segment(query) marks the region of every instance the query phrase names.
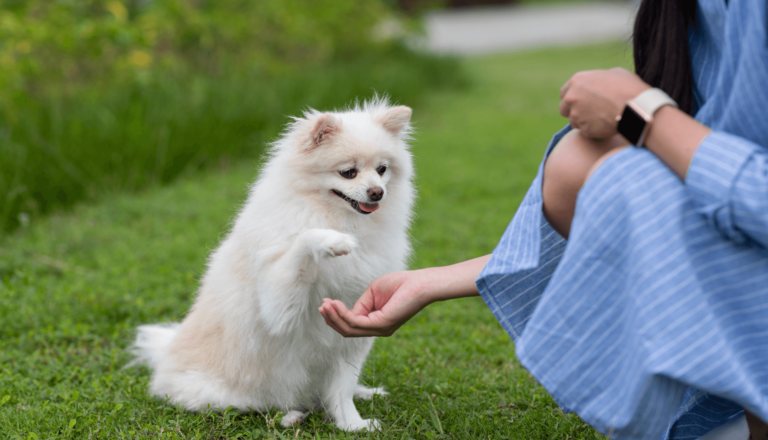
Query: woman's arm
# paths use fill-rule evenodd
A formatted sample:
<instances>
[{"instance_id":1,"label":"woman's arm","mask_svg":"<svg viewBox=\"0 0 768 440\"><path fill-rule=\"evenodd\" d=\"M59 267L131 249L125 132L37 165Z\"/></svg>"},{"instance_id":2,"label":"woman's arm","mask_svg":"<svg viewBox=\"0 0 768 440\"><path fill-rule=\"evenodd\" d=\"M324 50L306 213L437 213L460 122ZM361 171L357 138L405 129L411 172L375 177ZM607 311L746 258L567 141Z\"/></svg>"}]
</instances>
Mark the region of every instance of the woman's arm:
<instances>
[{"instance_id":1,"label":"woman's arm","mask_svg":"<svg viewBox=\"0 0 768 440\"><path fill-rule=\"evenodd\" d=\"M706 136L695 151L692 160L685 176L685 181L688 192L699 213L725 237L738 243L744 243L750 239L764 248L768 248L768 150L743 138L726 133L715 131Z\"/></svg>"},{"instance_id":2,"label":"woman's arm","mask_svg":"<svg viewBox=\"0 0 768 440\"><path fill-rule=\"evenodd\" d=\"M736 242L745 242L748 238L768 249L768 155L766 149L743 138L722 132L713 132L682 111L666 105L657 111L644 145L661 160L686 183L692 200L702 215L724 236ZM626 102L650 87L636 75L623 69L578 72L561 89L561 112L582 135L590 139L608 139L616 135L616 123L611 124L622 111Z\"/></svg>"},{"instance_id":3,"label":"woman's arm","mask_svg":"<svg viewBox=\"0 0 768 440\"><path fill-rule=\"evenodd\" d=\"M598 70L579 72L570 78L561 89L561 100L560 111L563 116L568 117L573 128L580 130L580 134L588 139L609 139L617 134L617 117L621 115L627 102L652 87L635 74L620 67L608 70ZM664 106L656 112L645 141L645 146L656 155L679 176L684 179L697 147L711 131L683 112L671 106Z\"/></svg>"},{"instance_id":4,"label":"woman's arm","mask_svg":"<svg viewBox=\"0 0 768 440\"><path fill-rule=\"evenodd\" d=\"M475 281L490 257L485 256L448 266L409 271L389 273L373 281L350 311L341 301L326 298L319 310L325 321L332 328L345 337L390 336L401 326L422 309L433 302L451 299L479 295Z\"/></svg>"},{"instance_id":5,"label":"woman's arm","mask_svg":"<svg viewBox=\"0 0 768 440\"><path fill-rule=\"evenodd\" d=\"M699 123L690 116L678 109L670 106L664 106L655 113L653 122L645 140L645 146L660 159L684 181L694 155L698 147L711 130Z\"/></svg>"}]
</instances>

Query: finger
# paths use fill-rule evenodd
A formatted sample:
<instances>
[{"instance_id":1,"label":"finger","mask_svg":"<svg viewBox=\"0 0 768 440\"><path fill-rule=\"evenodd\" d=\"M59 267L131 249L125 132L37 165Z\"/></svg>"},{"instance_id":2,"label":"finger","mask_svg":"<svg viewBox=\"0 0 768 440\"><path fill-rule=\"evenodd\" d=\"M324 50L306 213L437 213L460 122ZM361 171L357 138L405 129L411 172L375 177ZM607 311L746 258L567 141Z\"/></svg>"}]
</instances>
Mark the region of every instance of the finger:
<instances>
[{"instance_id":1,"label":"finger","mask_svg":"<svg viewBox=\"0 0 768 440\"><path fill-rule=\"evenodd\" d=\"M374 305L374 301L372 284L369 285L361 297L358 299L353 307L352 312L357 315L367 316L373 309Z\"/></svg>"},{"instance_id":2,"label":"finger","mask_svg":"<svg viewBox=\"0 0 768 440\"><path fill-rule=\"evenodd\" d=\"M573 77L572 76L569 80L564 83L560 90L559 95L562 101L571 87L573 79Z\"/></svg>"},{"instance_id":3,"label":"finger","mask_svg":"<svg viewBox=\"0 0 768 440\"><path fill-rule=\"evenodd\" d=\"M329 305L329 311L328 316L336 328L339 333L346 337L355 337L378 336L379 332L372 330L354 328L339 315L336 305L337 301ZM345 311L346 307L344 307Z\"/></svg>"},{"instance_id":4,"label":"finger","mask_svg":"<svg viewBox=\"0 0 768 440\"><path fill-rule=\"evenodd\" d=\"M369 330L380 331L379 326L371 322L370 316L361 316L356 314L352 311L348 310L344 304L340 301L336 300L331 303L332 306L338 314L340 318L352 328Z\"/></svg>"},{"instance_id":5,"label":"finger","mask_svg":"<svg viewBox=\"0 0 768 440\"><path fill-rule=\"evenodd\" d=\"M329 307L333 310L333 315L337 316L345 325L351 328L356 329L360 327L360 322L368 318L366 317L360 316L349 310L344 304L344 303L338 300L334 300L329 303Z\"/></svg>"},{"instance_id":6,"label":"finger","mask_svg":"<svg viewBox=\"0 0 768 440\"><path fill-rule=\"evenodd\" d=\"M322 316L326 324L338 333L343 334L342 330L331 320L329 316L329 312L326 310L325 305L324 305L319 308L319 309Z\"/></svg>"},{"instance_id":7,"label":"finger","mask_svg":"<svg viewBox=\"0 0 768 440\"><path fill-rule=\"evenodd\" d=\"M559 111L562 116L567 118L570 117L571 109L571 104L564 99L560 103L559 107Z\"/></svg>"},{"instance_id":8,"label":"finger","mask_svg":"<svg viewBox=\"0 0 768 440\"><path fill-rule=\"evenodd\" d=\"M582 82L594 75L594 74L605 71L605 69L592 69L580 71L575 73L572 77L573 82Z\"/></svg>"},{"instance_id":9,"label":"finger","mask_svg":"<svg viewBox=\"0 0 768 440\"><path fill-rule=\"evenodd\" d=\"M599 124L590 123L583 120L580 124L580 133L583 138L592 140L599 147L603 142L606 138L604 131L601 128Z\"/></svg>"},{"instance_id":10,"label":"finger","mask_svg":"<svg viewBox=\"0 0 768 440\"><path fill-rule=\"evenodd\" d=\"M583 128L582 124L580 120L574 117L570 117L572 118L569 118L569 123L571 127L575 129L580 130L580 135L584 137L586 137L583 132L582 129Z\"/></svg>"},{"instance_id":11,"label":"finger","mask_svg":"<svg viewBox=\"0 0 768 440\"><path fill-rule=\"evenodd\" d=\"M323 313L324 318L329 325L342 335L347 336L364 336L367 334L362 334L356 327L355 325L344 320L339 314L339 310L342 309L348 313L351 313L341 301L336 300L324 299L324 303L321 308Z\"/></svg>"},{"instance_id":12,"label":"finger","mask_svg":"<svg viewBox=\"0 0 768 440\"><path fill-rule=\"evenodd\" d=\"M347 326L341 325L340 320L335 311L333 307L329 304L324 304L323 308L324 312L324 319L328 325L332 328L338 333L346 337L352 336L351 329Z\"/></svg>"},{"instance_id":13,"label":"finger","mask_svg":"<svg viewBox=\"0 0 768 440\"><path fill-rule=\"evenodd\" d=\"M336 325L330 318L330 315L332 308L329 303L324 303L319 309L320 312L323 317L323 318L327 325L328 325L338 332L340 330Z\"/></svg>"},{"instance_id":14,"label":"finger","mask_svg":"<svg viewBox=\"0 0 768 440\"><path fill-rule=\"evenodd\" d=\"M584 71L580 71L571 76L567 82L561 87L560 92L560 98L564 99L570 89L575 85L584 81L584 78L588 76L596 70L586 70Z\"/></svg>"},{"instance_id":15,"label":"finger","mask_svg":"<svg viewBox=\"0 0 768 440\"><path fill-rule=\"evenodd\" d=\"M336 313L330 317L335 318L336 316L339 320L333 320L336 324L348 329L351 333L357 336L381 336L385 334L380 324L377 324L371 321L369 317L356 315L350 311L339 301L334 301L330 304Z\"/></svg>"},{"instance_id":16,"label":"finger","mask_svg":"<svg viewBox=\"0 0 768 440\"><path fill-rule=\"evenodd\" d=\"M582 138L586 139L590 139L592 136L592 132L591 128L589 124L574 117L568 121L572 124L578 124L579 128L579 133Z\"/></svg>"}]
</instances>

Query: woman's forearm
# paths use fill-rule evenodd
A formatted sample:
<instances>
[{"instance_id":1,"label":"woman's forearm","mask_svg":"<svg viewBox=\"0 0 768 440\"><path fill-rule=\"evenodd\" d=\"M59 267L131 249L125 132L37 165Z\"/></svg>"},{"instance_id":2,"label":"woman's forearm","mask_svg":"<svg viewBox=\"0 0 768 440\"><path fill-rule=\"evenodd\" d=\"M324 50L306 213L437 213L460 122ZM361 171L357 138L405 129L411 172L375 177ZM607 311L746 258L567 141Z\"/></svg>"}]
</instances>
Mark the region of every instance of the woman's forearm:
<instances>
[{"instance_id":1,"label":"woman's forearm","mask_svg":"<svg viewBox=\"0 0 768 440\"><path fill-rule=\"evenodd\" d=\"M655 113L653 122L645 141L645 146L660 159L681 178L685 179L688 168L699 145L712 130L702 125L687 114L676 108L669 106L664 106Z\"/></svg>"},{"instance_id":2,"label":"woman's forearm","mask_svg":"<svg viewBox=\"0 0 768 440\"><path fill-rule=\"evenodd\" d=\"M421 293L426 304L456 298L475 296L479 294L475 282L486 263L490 258L490 254L477 258L448 266L429 268L420 270L424 289Z\"/></svg>"}]
</instances>

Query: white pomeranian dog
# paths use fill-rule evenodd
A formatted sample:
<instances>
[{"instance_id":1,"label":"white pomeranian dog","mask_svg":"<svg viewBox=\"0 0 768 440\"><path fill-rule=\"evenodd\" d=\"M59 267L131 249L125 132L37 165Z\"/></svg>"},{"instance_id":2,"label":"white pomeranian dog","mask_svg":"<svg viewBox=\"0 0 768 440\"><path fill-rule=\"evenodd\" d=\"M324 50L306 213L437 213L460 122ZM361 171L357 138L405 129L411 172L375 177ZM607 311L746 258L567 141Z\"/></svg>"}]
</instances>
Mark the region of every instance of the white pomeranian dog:
<instances>
[{"instance_id":1,"label":"white pomeranian dog","mask_svg":"<svg viewBox=\"0 0 768 440\"><path fill-rule=\"evenodd\" d=\"M378 421L361 419L352 397L367 398L385 391L360 385L357 380L374 338L344 338L326 325L318 310L324 298L341 299L350 309L372 280L386 273L405 269L410 250L408 231L414 197L412 158L408 148L411 108L391 105L384 99L375 99L347 111L323 113L311 110L293 121L272 147L266 162L228 236L212 254L191 312L180 324L141 325L134 347L137 363L145 363L153 369L150 393L191 410L235 407L241 411L277 409L286 412L281 422L285 427L299 422L312 410L324 409L342 430L378 429Z\"/></svg>"}]
</instances>

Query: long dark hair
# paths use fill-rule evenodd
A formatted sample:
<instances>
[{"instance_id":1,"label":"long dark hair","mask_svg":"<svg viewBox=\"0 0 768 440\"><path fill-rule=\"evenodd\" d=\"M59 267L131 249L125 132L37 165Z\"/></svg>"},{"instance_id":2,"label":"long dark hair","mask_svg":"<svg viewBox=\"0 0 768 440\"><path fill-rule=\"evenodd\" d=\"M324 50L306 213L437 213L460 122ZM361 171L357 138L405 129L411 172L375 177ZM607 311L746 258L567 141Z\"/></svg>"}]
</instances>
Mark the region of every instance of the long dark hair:
<instances>
[{"instance_id":1,"label":"long dark hair","mask_svg":"<svg viewBox=\"0 0 768 440\"><path fill-rule=\"evenodd\" d=\"M675 100L683 111L690 114L694 106L693 87L693 78L688 40L688 30L691 25L695 25L696 13L696 0L642 0L635 22L633 40L634 57L636 73L647 83L663 90Z\"/></svg>"}]
</instances>

